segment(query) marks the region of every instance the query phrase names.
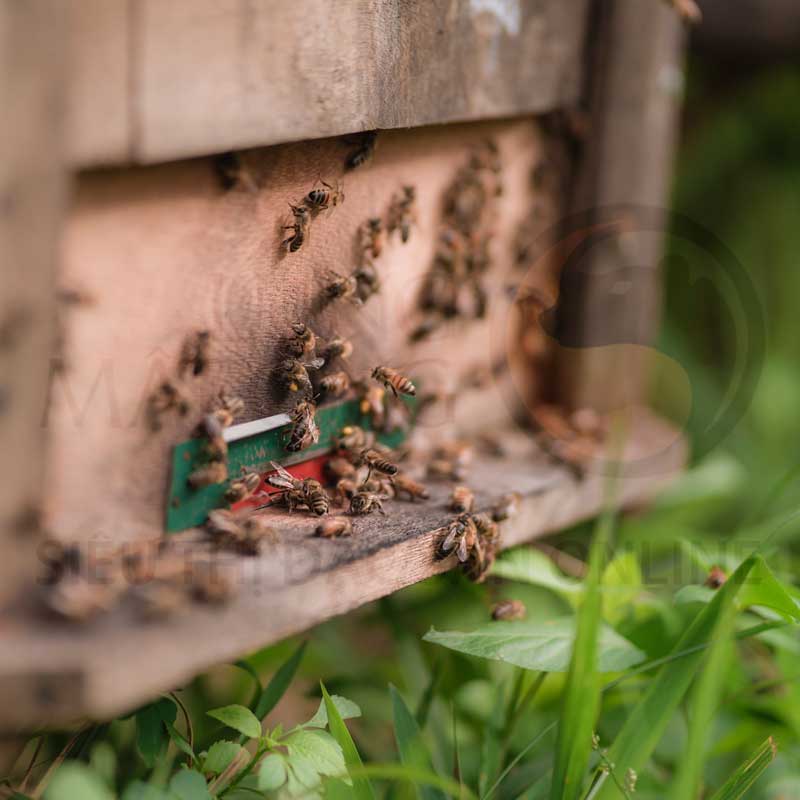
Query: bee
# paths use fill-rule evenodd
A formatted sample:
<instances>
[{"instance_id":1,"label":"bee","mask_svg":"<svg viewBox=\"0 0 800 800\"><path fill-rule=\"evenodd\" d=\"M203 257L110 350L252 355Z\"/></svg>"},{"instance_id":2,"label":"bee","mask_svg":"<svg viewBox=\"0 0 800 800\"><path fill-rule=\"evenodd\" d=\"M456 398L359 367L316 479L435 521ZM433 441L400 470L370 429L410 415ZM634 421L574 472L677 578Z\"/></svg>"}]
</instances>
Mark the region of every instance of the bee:
<instances>
[{"instance_id":1,"label":"bee","mask_svg":"<svg viewBox=\"0 0 800 800\"><path fill-rule=\"evenodd\" d=\"M326 396L337 398L346 394L350 388L350 379L346 372L340 371L326 376L321 379L319 386L322 393Z\"/></svg>"},{"instance_id":2,"label":"bee","mask_svg":"<svg viewBox=\"0 0 800 800\"><path fill-rule=\"evenodd\" d=\"M193 376L200 376L207 368L209 361L209 355L211 339L210 331L202 330L191 335L184 341L179 358L178 373L181 377L189 370Z\"/></svg>"},{"instance_id":3,"label":"bee","mask_svg":"<svg viewBox=\"0 0 800 800\"><path fill-rule=\"evenodd\" d=\"M391 478L395 491L395 495L399 497L400 493L407 494L409 499L413 502L416 498L425 499L429 499L429 493L426 487L422 484L401 473L399 473Z\"/></svg>"},{"instance_id":4,"label":"bee","mask_svg":"<svg viewBox=\"0 0 800 800\"><path fill-rule=\"evenodd\" d=\"M235 152L227 152L216 156L213 161L214 171L222 189L228 191L239 186L246 188L251 191L258 191L258 186L250 171L244 163L241 155Z\"/></svg>"},{"instance_id":5,"label":"bee","mask_svg":"<svg viewBox=\"0 0 800 800\"><path fill-rule=\"evenodd\" d=\"M335 188L324 181L320 181L323 188L313 188L303 199L301 207L308 208L311 213L318 213L323 210L334 207L343 202L345 198L343 190L337 185Z\"/></svg>"},{"instance_id":6,"label":"bee","mask_svg":"<svg viewBox=\"0 0 800 800\"><path fill-rule=\"evenodd\" d=\"M374 265L370 262L364 262L353 274L357 284L357 296L362 303L366 302L369 298L380 291L381 286L380 279Z\"/></svg>"},{"instance_id":7,"label":"bee","mask_svg":"<svg viewBox=\"0 0 800 800\"><path fill-rule=\"evenodd\" d=\"M352 343L348 340L337 336L332 339L328 342L324 351L324 355L325 363L331 363L334 359L339 358L346 360L352 355L353 349Z\"/></svg>"},{"instance_id":8,"label":"bee","mask_svg":"<svg viewBox=\"0 0 800 800\"><path fill-rule=\"evenodd\" d=\"M316 406L312 401L303 400L297 403L292 413L292 428L290 438L286 448L290 452L297 452L319 442L320 432L315 420Z\"/></svg>"},{"instance_id":9,"label":"bee","mask_svg":"<svg viewBox=\"0 0 800 800\"><path fill-rule=\"evenodd\" d=\"M335 517L322 522L316 527L315 532L317 536L324 538L335 538L351 536L353 531L351 521L344 517Z\"/></svg>"},{"instance_id":10,"label":"bee","mask_svg":"<svg viewBox=\"0 0 800 800\"><path fill-rule=\"evenodd\" d=\"M472 550L475 546L478 538L478 533L472 515L464 513L452 520L443 530L445 535L437 549L437 557L442 560L454 552L461 563L466 563Z\"/></svg>"},{"instance_id":11,"label":"bee","mask_svg":"<svg viewBox=\"0 0 800 800\"><path fill-rule=\"evenodd\" d=\"M312 356L316 348L316 337L314 333L308 326L303 323L295 323L291 325L293 334L290 343L290 348L293 356L299 359Z\"/></svg>"},{"instance_id":12,"label":"bee","mask_svg":"<svg viewBox=\"0 0 800 800\"><path fill-rule=\"evenodd\" d=\"M474 452L472 445L468 442L457 440L440 443L434 451L434 457L446 459L450 460L460 467L468 467L473 460Z\"/></svg>"},{"instance_id":13,"label":"bee","mask_svg":"<svg viewBox=\"0 0 800 800\"><path fill-rule=\"evenodd\" d=\"M491 517L493 521L500 522L511 518L518 513L520 504L520 494L513 492L504 495L493 505L491 512Z\"/></svg>"},{"instance_id":14,"label":"bee","mask_svg":"<svg viewBox=\"0 0 800 800\"><path fill-rule=\"evenodd\" d=\"M150 429L155 433L162 428L161 416L169 411L174 410L181 416L185 416L190 411L190 403L173 383L169 381L164 381L149 396L147 402L146 413Z\"/></svg>"},{"instance_id":15,"label":"bee","mask_svg":"<svg viewBox=\"0 0 800 800\"><path fill-rule=\"evenodd\" d=\"M109 584L100 584L94 583L79 575L70 574L64 577L48 590L44 597L46 608L53 614L68 621L82 623L110 610L117 596L117 588Z\"/></svg>"},{"instance_id":16,"label":"bee","mask_svg":"<svg viewBox=\"0 0 800 800\"><path fill-rule=\"evenodd\" d=\"M378 217L368 218L362 226L360 232L362 244L362 249L370 254L372 258L378 258L381 254L384 243L384 232L382 220Z\"/></svg>"},{"instance_id":17,"label":"bee","mask_svg":"<svg viewBox=\"0 0 800 800\"><path fill-rule=\"evenodd\" d=\"M515 621L524 619L526 615L527 611L523 602L518 600L506 600L498 603L493 606L491 615L493 620L498 621Z\"/></svg>"},{"instance_id":18,"label":"bee","mask_svg":"<svg viewBox=\"0 0 800 800\"><path fill-rule=\"evenodd\" d=\"M402 243L409 241L411 229L416 221L416 191L415 187L408 185L404 185L400 195L394 197L390 211L390 220L388 228L390 234L399 229Z\"/></svg>"},{"instance_id":19,"label":"bee","mask_svg":"<svg viewBox=\"0 0 800 800\"><path fill-rule=\"evenodd\" d=\"M349 512L351 515L360 516L369 514L376 510L381 514L385 516L381 498L377 494L368 491L360 490L353 495L350 501Z\"/></svg>"},{"instance_id":20,"label":"bee","mask_svg":"<svg viewBox=\"0 0 800 800\"><path fill-rule=\"evenodd\" d=\"M134 596L138 615L147 623L169 618L182 609L186 601L186 595L182 587L173 583L162 580L158 580L136 588Z\"/></svg>"},{"instance_id":21,"label":"bee","mask_svg":"<svg viewBox=\"0 0 800 800\"><path fill-rule=\"evenodd\" d=\"M299 479L294 477L280 465L272 461L272 467L278 474L269 477L268 482L273 486L283 490L281 496L291 512L296 505L305 505L309 510L318 515L324 515L329 510L329 498L319 482L311 478Z\"/></svg>"},{"instance_id":22,"label":"bee","mask_svg":"<svg viewBox=\"0 0 800 800\"><path fill-rule=\"evenodd\" d=\"M359 403L360 414L365 415L369 414L374 427L379 428L383 426L385 415L385 409L384 405L385 395L385 390L381 387L371 387L361 383L361 391Z\"/></svg>"},{"instance_id":23,"label":"bee","mask_svg":"<svg viewBox=\"0 0 800 800\"><path fill-rule=\"evenodd\" d=\"M479 224L487 202L487 194L485 185L478 174L471 167L461 170L447 192L445 198L445 212L449 222L458 230L464 234L469 234Z\"/></svg>"},{"instance_id":24,"label":"bee","mask_svg":"<svg viewBox=\"0 0 800 800\"><path fill-rule=\"evenodd\" d=\"M205 436L207 440L205 450L210 461L226 462L228 454L228 445L224 438L224 429L217 415L213 413L210 413L205 415L198 427L198 432Z\"/></svg>"},{"instance_id":25,"label":"bee","mask_svg":"<svg viewBox=\"0 0 800 800\"><path fill-rule=\"evenodd\" d=\"M326 473L333 482L343 478L353 478L357 472L356 467L348 459L341 457L333 457L327 461L324 468Z\"/></svg>"},{"instance_id":26,"label":"bee","mask_svg":"<svg viewBox=\"0 0 800 800\"><path fill-rule=\"evenodd\" d=\"M368 479L373 470L387 475L396 475L398 471L398 467L390 461L386 459L379 453L372 449L366 449L359 454L358 461L362 464L366 464L369 470Z\"/></svg>"},{"instance_id":27,"label":"bee","mask_svg":"<svg viewBox=\"0 0 800 800\"><path fill-rule=\"evenodd\" d=\"M359 284L354 274L346 277L337 276L335 280L326 287L325 292L325 296L330 300L345 298L349 299L359 306L362 301L358 294Z\"/></svg>"},{"instance_id":28,"label":"bee","mask_svg":"<svg viewBox=\"0 0 800 800\"><path fill-rule=\"evenodd\" d=\"M724 570L717 566L713 566L710 570L704 584L705 586L717 590L727 581L727 575Z\"/></svg>"},{"instance_id":29,"label":"bee","mask_svg":"<svg viewBox=\"0 0 800 800\"><path fill-rule=\"evenodd\" d=\"M294 218L293 223L287 226L283 226L282 230L291 230L294 232L280 244L286 247L288 253L293 253L299 250L302 246L307 238L310 225L310 212L305 206L296 206L289 204Z\"/></svg>"},{"instance_id":30,"label":"bee","mask_svg":"<svg viewBox=\"0 0 800 800\"><path fill-rule=\"evenodd\" d=\"M231 580L216 569L214 563L194 563L191 568L189 575L189 581L192 595L197 600L212 605L224 605L232 599L235 593L235 588Z\"/></svg>"},{"instance_id":31,"label":"bee","mask_svg":"<svg viewBox=\"0 0 800 800\"><path fill-rule=\"evenodd\" d=\"M218 419L223 428L228 427L233 424L234 420L244 412L245 404L243 400L239 397L223 390L219 392L218 401L218 406L213 412Z\"/></svg>"},{"instance_id":32,"label":"bee","mask_svg":"<svg viewBox=\"0 0 800 800\"><path fill-rule=\"evenodd\" d=\"M257 515L250 512L233 512L222 509L217 509L210 512L206 524L206 529L218 545L232 549L244 555L258 555L262 545L265 541L276 541L278 537L276 532L263 515Z\"/></svg>"},{"instance_id":33,"label":"bee","mask_svg":"<svg viewBox=\"0 0 800 800\"><path fill-rule=\"evenodd\" d=\"M365 164L372 156L375 149L377 138L377 131L367 131L361 134L359 146L349 153L345 160L345 169L349 171L357 168Z\"/></svg>"},{"instance_id":34,"label":"bee","mask_svg":"<svg viewBox=\"0 0 800 800\"><path fill-rule=\"evenodd\" d=\"M360 484L350 477L343 477L337 481L334 491L335 500L337 505L341 506L345 505L345 501L348 501L358 492Z\"/></svg>"},{"instance_id":35,"label":"bee","mask_svg":"<svg viewBox=\"0 0 800 800\"><path fill-rule=\"evenodd\" d=\"M227 464L223 461L217 460L203 465L195 469L189 476L187 482L192 489L197 489L216 484L222 483L228 479L228 469Z\"/></svg>"},{"instance_id":36,"label":"bee","mask_svg":"<svg viewBox=\"0 0 800 800\"><path fill-rule=\"evenodd\" d=\"M465 486L460 485L453 488L448 505L449 510L458 513L471 512L474 507L475 499L472 490Z\"/></svg>"},{"instance_id":37,"label":"bee","mask_svg":"<svg viewBox=\"0 0 800 800\"><path fill-rule=\"evenodd\" d=\"M334 439L334 444L337 449L347 452L359 452L363 450L371 448L374 442L374 434L364 431L360 426L349 425L342 428L338 435Z\"/></svg>"},{"instance_id":38,"label":"bee","mask_svg":"<svg viewBox=\"0 0 800 800\"><path fill-rule=\"evenodd\" d=\"M281 363L280 370L283 375L286 387L291 392L297 392L301 391L310 395L314 391L308 373L308 369L320 369L325 363L325 359L317 357L308 362L303 362L295 358L290 358L286 359Z\"/></svg>"},{"instance_id":39,"label":"bee","mask_svg":"<svg viewBox=\"0 0 800 800\"><path fill-rule=\"evenodd\" d=\"M378 366L372 370L371 377L392 391L394 396L403 395L416 396L416 387L411 381L396 370L392 368L384 366Z\"/></svg>"},{"instance_id":40,"label":"bee","mask_svg":"<svg viewBox=\"0 0 800 800\"><path fill-rule=\"evenodd\" d=\"M434 479L459 480L463 480L467 473L466 469L453 461L441 458L432 458L427 465L427 476Z\"/></svg>"},{"instance_id":41,"label":"bee","mask_svg":"<svg viewBox=\"0 0 800 800\"><path fill-rule=\"evenodd\" d=\"M702 13L695 0L665 0L679 15L683 20L691 24L698 24L702 19Z\"/></svg>"},{"instance_id":42,"label":"bee","mask_svg":"<svg viewBox=\"0 0 800 800\"><path fill-rule=\"evenodd\" d=\"M442 324L442 318L434 315L429 315L422 320L409 334L409 342L413 343L417 343L426 339L436 331Z\"/></svg>"},{"instance_id":43,"label":"bee","mask_svg":"<svg viewBox=\"0 0 800 800\"><path fill-rule=\"evenodd\" d=\"M242 469L242 477L232 481L230 485L223 495L226 502L232 505L245 499L253 495L256 491L261 483L261 475L256 471Z\"/></svg>"}]
</instances>

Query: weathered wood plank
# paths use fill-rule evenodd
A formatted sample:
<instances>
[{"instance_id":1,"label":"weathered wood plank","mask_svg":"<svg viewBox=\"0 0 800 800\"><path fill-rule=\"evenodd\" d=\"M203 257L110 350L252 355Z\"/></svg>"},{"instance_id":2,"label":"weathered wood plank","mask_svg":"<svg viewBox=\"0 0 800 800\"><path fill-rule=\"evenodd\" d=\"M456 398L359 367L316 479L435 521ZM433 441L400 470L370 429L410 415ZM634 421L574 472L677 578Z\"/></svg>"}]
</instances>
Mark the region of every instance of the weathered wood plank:
<instances>
[{"instance_id":1,"label":"weathered wood plank","mask_svg":"<svg viewBox=\"0 0 800 800\"><path fill-rule=\"evenodd\" d=\"M535 113L569 104L579 95L587 0L381 0L367 5L359 0L300 0L290 3L274 0L114 0L108 3L78 4L71 93L73 108L71 156L76 165L133 161L144 163L378 128L384 129ZM128 146L121 146L124 128Z\"/></svg>"},{"instance_id":2,"label":"weathered wood plank","mask_svg":"<svg viewBox=\"0 0 800 800\"><path fill-rule=\"evenodd\" d=\"M21 582L31 577L35 568L33 549L37 527L45 461L43 420L55 327L54 278L58 235L64 198L65 176L62 165L64 51L61 45L63 13L46 0L32 0L26 3L0 3L0 103L4 117L0 135L0 241L0 434L4 455L0 469L0 602Z\"/></svg>"},{"instance_id":3,"label":"weathered wood plank","mask_svg":"<svg viewBox=\"0 0 800 800\"><path fill-rule=\"evenodd\" d=\"M374 515L356 520L352 539L324 540L312 536L317 520L274 510L264 512L281 532L281 540L257 558L224 557L226 574L235 574L239 593L229 606L218 610L195 605L174 618L148 623L137 621L129 605L80 628L45 621L30 609L20 610L5 628L0 645L0 693L4 728L67 721L83 715L103 719L131 708L165 690L179 686L201 670L297 632L454 566L454 559L436 560L435 551L441 534L435 531L451 517L445 508L448 484L430 484L432 497L426 503L387 502L387 518ZM501 458L479 457L469 475L469 483L477 488L478 508L484 508L508 490L518 490L523 497L520 514L502 525L502 545L508 548L597 513L607 480L601 468L581 480L548 461L518 429L511 438L518 443L514 454ZM685 445L677 432L642 410L632 417L619 496L621 505L644 502L674 477L685 459Z\"/></svg>"}]
</instances>

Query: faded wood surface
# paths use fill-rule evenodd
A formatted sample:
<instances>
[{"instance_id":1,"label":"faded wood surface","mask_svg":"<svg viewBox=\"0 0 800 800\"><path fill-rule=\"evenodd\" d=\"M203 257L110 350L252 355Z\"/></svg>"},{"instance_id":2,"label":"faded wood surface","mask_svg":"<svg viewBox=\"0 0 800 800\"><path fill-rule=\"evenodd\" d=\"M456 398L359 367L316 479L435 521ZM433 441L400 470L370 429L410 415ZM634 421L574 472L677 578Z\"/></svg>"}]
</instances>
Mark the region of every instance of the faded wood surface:
<instances>
[{"instance_id":1,"label":"faded wood surface","mask_svg":"<svg viewBox=\"0 0 800 800\"><path fill-rule=\"evenodd\" d=\"M468 0L335 0L105 0L72 0L69 151L74 165L144 163L378 128L383 129L528 114L553 109L573 102L578 95L588 0Z\"/></svg>"},{"instance_id":2,"label":"faded wood surface","mask_svg":"<svg viewBox=\"0 0 800 800\"><path fill-rule=\"evenodd\" d=\"M280 541L257 558L224 557L225 574L234 575L239 592L230 605L220 610L195 605L172 619L148 623L137 620L128 606L81 628L45 621L28 606L20 607L0 637L0 698L3 728L31 726L45 720L50 724L86 716L105 718L131 708L163 691L182 685L201 670L297 632L454 566L454 559L436 560L435 550L441 535L435 531L451 517L444 504L451 485L433 482L429 501L413 503L388 501L386 518L374 515L356 520L352 539L324 540L312 536L317 519L273 510L265 512L281 533ZM523 497L520 514L502 525L502 547L527 541L596 513L600 508L607 479L599 465L581 480L546 459L520 431L514 432L515 450L503 458L478 457L468 478L478 488L478 508L485 508L501 494L516 489ZM673 478L685 460L685 445L678 433L642 410L632 417L618 497L622 505L644 502Z\"/></svg>"},{"instance_id":3,"label":"faded wood surface","mask_svg":"<svg viewBox=\"0 0 800 800\"><path fill-rule=\"evenodd\" d=\"M63 51L61 40L62 11L44 0L31 0L27 3L0 3L0 53L3 59L0 74L0 102L4 120L0 130L0 255L0 433L4 454L0 471L0 602L17 584L34 574L33 554L45 459L45 437L42 423L55 327L54 279L59 218L64 198L65 176L61 161L61 142L63 134Z\"/></svg>"}]
</instances>

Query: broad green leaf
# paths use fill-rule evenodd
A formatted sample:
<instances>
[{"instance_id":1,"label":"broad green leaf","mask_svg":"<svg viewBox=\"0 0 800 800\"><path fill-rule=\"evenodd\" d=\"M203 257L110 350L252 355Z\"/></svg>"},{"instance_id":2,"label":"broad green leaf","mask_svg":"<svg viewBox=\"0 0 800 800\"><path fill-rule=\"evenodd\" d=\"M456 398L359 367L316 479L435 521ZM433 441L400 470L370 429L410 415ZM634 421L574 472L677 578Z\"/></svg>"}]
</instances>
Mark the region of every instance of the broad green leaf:
<instances>
[{"instance_id":1,"label":"broad green leaf","mask_svg":"<svg viewBox=\"0 0 800 800\"><path fill-rule=\"evenodd\" d=\"M641 591L642 585L642 575L637 556L634 552L624 552L614 557L605 568L602 579L603 593L603 618L614 625L623 619L626 612Z\"/></svg>"},{"instance_id":2,"label":"broad green leaf","mask_svg":"<svg viewBox=\"0 0 800 800\"><path fill-rule=\"evenodd\" d=\"M581 582L563 575L548 557L535 548L527 546L513 549L501 555L497 560L492 570L491 575L547 588L573 601L578 599L582 591L582 586Z\"/></svg>"},{"instance_id":3,"label":"broad green leaf","mask_svg":"<svg viewBox=\"0 0 800 800\"><path fill-rule=\"evenodd\" d=\"M302 659L307 642L303 642L295 651L285 663L281 665L260 696L253 711L258 720L263 720L277 704L289 686Z\"/></svg>"},{"instance_id":4,"label":"broad green leaf","mask_svg":"<svg viewBox=\"0 0 800 800\"><path fill-rule=\"evenodd\" d=\"M715 590L708 587L697 585L689 585L681 587L675 594L672 601L677 605L696 603L701 603L705 604L711 602L716 592Z\"/></svg>"},{"instance_id":5,"label":"broad green leaf","mask_svg":"<svg viewBox=\"0 0 800 800\"><path fill-rule=\"evenodd\" d=\"M211 800L211 796L208 791L205 779L202 774L194 770L182 769L173 776L169 784L169 794L180 800Z\"/></svg>"},{"instance_id":6,"label":"broad green leaf","mask_svg":"<svg viewBox=\"0 0 800 800\"><path fill-rule=\"evenodd\" d=\"M742 607L761 606L769 608L777 612L786 619L797 621L800 616L800 608L797 603L773 574L763 559L759 559L750 572L738 596L738 602Z\"/></svg>"},{"instance_id":7,"label":"broad green leaf","mask_svg":"<svg viewBox=\"0 0 800 800\"><path fill-rule=\"evenodd\" d=\"M258 775L258 789L265 791L272 791L277 789L285 783L287 778L286 764L282 755L276 753L272 753L265 758L261 763Z\"/></svg>"},{"instance_id":8,"label":"broad green leaf","mask_svg":"<svg viewBox=\"0 0 800 800\"><path fill-rule=\"evenodd\" d=\"M165 726L170 737L178 749L191 758L192 762L197 763L197 758L190 744L180 732L176 729L172 723L165 721Z\"/></svg>"},{"instance_id":9,"label":"broad green leaf","mask_svg":"<svg viewBox=\"0 0 800 800\"><path fill-rule=\"evenodd\" d=\"M236 704L207 711L207 715L212 717L224 723L226 726L238 731L248 738L254 739L261 737L261 725L258 718L247 708Z\"/></svg>"},{"instance_id":10,"label":"broad green leaf","mask_svg":"<svg viewBox=\"0 0 800 800\"><path fill-rule=\"evenodd\" d=\"M173 701L167 698L163 698L155 702L135 711L137 746L146 765L152 768L158 755L162 752L168 741L168 737L164 722L174 724L177 714L177 706Z\"/></svg>"},{"instance_id":11,"label":"broad green leaf","mask_svg":"<svg viewBox=\"0 0 800 800\"><path fill-rule=\"evenodd\" d=\"M431 758L415 719L409 710L401 696L394 686L389 686L392 703L395 734L396 741L402 764L426 772L435 773ZM417 787L418 796L424 800L444 800L444 794L437 788L430 786L423 785Z\"/></svg>"},{"instance_id":12,"label":"broad green leaf","mask_svg":"<svg viewBox=\"0 0 800 800\"><path fill-rule=\"evenodd\" d=\"M318 773L326 776L343 777L346 772L345 762L342 749L332 735L322 730L309 730L301 729L284 738L282 742L287 748L291 759L299 756L309 761Z\"/></svg>"},{"instance_id":13,"label":"broad green leaf","mask_svg":"<svg viewBox=\"0 0 800 800\"><path fill-rule=\"evenodd\" d=\"M363 768L363 763L348 730L324 684L321 684L321 689L326 708L330 732L341 748L348 771L359 768ZM353 779L352 796L358 800L375 800L375 793L368 779L363 777Z\"/></svg>"},{"instance_id":14,"label":"broad green leaf","mask_svg":"<svg viewBox=\"0 0 800 800\"><path fill-rule=\"evenodd\" d=\"M331 695L331 700L337 709L342 720L360 717L362 712L359 706L354 702L346 698L336 695ZM308 722L304 723L303 727L325 728L328 723L328 718L325 700L323 697L315 714Z\"/></svg>"},{"instance_id":15,"label":"broad green leaf","mask_svg":"<svg viewBox=\"0 0 800 800\"><path fill-rule=\"evenodd\" d=\"M202 769L203 773L208 773L216 775L224 771L239 754L243 748L238 743L224 740L220 740L212 744L203 760Z\"/></svg>"},{"instance_id":16,"label":"broad green leaf","mask_svg":"<svg viewBox=\"0 0 800 800\"><path fill-rule=\"evenodd\" d=\"M569 666L575 632L575 621L573 617L564 617L544 622L533 621L517 622L491 622L471 632L440 632L432 629L424 636L424 640L470 655L506 662L527 669L544 672L566 672ZM645 660L645 654L608 626L601 626L598 641L598 670L602 672L621 671Z\"/></svg>"},{"instance_id":17,"label":"broad green leaf","mask_svg":"<svg viewBox=\"0 0 800 800\"><path fill-rule=\"evenodd\" d=\"M777 750L774 740L770 736L745 763L740 766L719 791L718 790L709 800L738 800L744 796L770 764L775 757Z\"/></svg>"},{"instance_id":18,"label":"broad green leaf","mask_svg":"<svg viewBox=\"0 0 800 800\"><path fill-rule=\"evenodd\" d=\"M45 800L113 800L113 795L100 777L84 764L77 762L65 762L56 770L48 784L44 796Z\"/></svg>"},{"instance_id":19,"label":"broad green leaf","mask_svg":"<svg viewBox=\"0 0 800 800\"><path fill-rule=\"evenodd\" d=\"M291 794L296 795L304 792L303 790L308 789L315 790L319 788L321 784L321 775L310 760L301 755L295 755L287 758L288 781L288 789ZM304 789L298 790L296 783Z\"/></svg>"},{"instance_id":20,"label":"broad green leaf","mask_svg":"<svg viewBox=\"0 0 800 800\"><path fill-rule=\"evenodd\" d=\"M122 795L121 800L174 800L162 788L136 780L128 784ZM80 800L84 800L81 796Z\"/></svg>"}]
</instances>

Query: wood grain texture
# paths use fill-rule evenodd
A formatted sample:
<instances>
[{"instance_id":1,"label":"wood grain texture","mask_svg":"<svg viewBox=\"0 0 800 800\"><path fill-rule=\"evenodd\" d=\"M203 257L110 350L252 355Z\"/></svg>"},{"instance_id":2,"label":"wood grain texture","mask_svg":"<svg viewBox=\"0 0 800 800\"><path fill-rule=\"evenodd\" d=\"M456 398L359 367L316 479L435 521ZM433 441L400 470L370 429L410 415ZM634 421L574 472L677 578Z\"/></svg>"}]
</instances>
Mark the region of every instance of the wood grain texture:
<instances>
[{"instance_id":1,"label":"wood grain texture","mask_svg":"<svg viewBox=\"0 0 800 800\"><path fill-rule=\"evenodd\" d=\"M255 559L221 555L220 569L233 576L240 591L230 605L219 610L195 605L172 619L146 624L136 619L128 605L82 628L45 621L28 606L21 607L3 628L0 651L0 702L0 721L3 729L31 726L43 721L53 724L85 716L103 719L131 708L164 691L184 684L197 672L297 632L454 566L454 559L436 560L435 551L441 535L437 530L451 517L445 506L449 484L434 483L429 501L413 503L388 501L386 518L374 515L356 520L352 539L322 540L313 536L316 519L274 510L264 512L281 532L280 542ZM502 525L502 546L509 547L595 514L600 508L606 479L600 466L579 482L565 469L551 463L519 429L509 434L513 452L502 458L479 457L470 472L469 483L477 488L478 508L485 508L501 494L516 489L523 497L519 515ZM621 505L644 502L673 478L685 460L685 444L678 433L648 413L640 410L631 418L619 496ZM187 559L192 555L191 533L185 535Z\"/></svg>"},{"instance_id":2,"label":"wood grain texture","mask_svg":"<svg viewBox=\"0 0 800 800\"><path fill-rule=\"evenodd\" d=\"M53 289L58 235L66 183L62 162L64 52L61 43L62 11L44 0L0 4L0 53L3 59L0 74L0 106L4 111L0 132L0 232L0 436L4 454L0 474L0 600L34 572L33 544L38 525L37 520L45 458L43 421L54 334L55 303Z\"/></svg>"},{"instance_id":3,"label":"wood grain texture","mask_svg":"<svg viewBox=\"0 0 800 800\"><path fill-rule=\"evenodd\" d=\"M381 0L366 4L358 0L300 0L290 3L279 0L111 0L107 3L75 1L72 86L71 157L76 165L147 163L236 149L354 132L528 114L569 104L578 96L587 0Z\"/></svg>"}]
</instances>

